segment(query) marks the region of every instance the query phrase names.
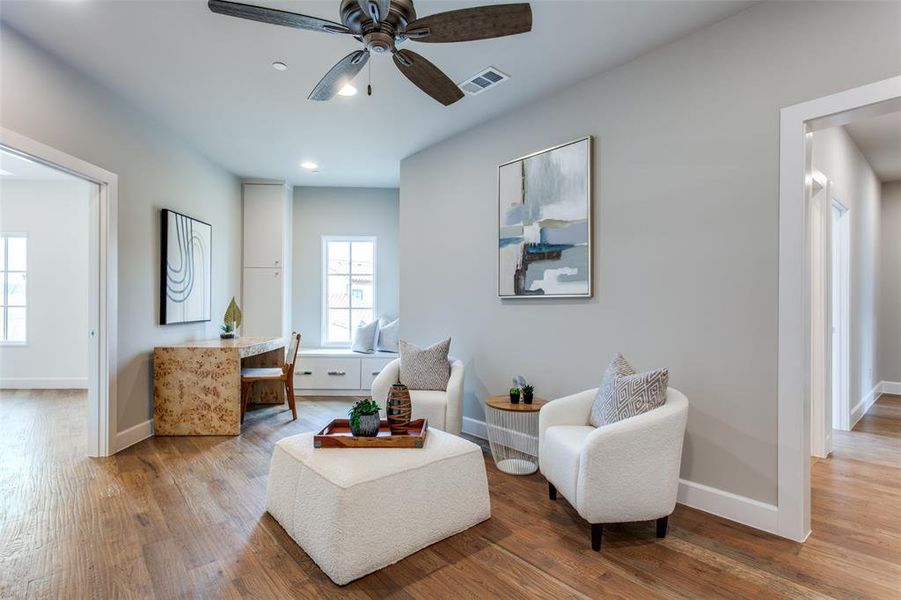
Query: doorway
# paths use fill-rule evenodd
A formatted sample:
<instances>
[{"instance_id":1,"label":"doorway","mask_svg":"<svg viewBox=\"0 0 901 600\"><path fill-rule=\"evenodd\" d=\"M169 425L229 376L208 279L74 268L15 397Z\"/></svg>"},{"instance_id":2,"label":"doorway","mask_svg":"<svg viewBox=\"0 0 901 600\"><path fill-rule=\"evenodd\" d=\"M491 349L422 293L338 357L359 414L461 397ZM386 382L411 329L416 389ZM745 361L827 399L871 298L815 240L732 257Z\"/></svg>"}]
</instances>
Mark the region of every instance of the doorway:
<instances>
[{"instance_id":1,"label":"doorway","mask_svg":"<svg viewBox=\"0 0 901 600\"><path fill-rule=\"evenodd\" d=\"M47 230L52 219L31 218L28 226L42 233L29 236L27 231L7 231L4 240L5 248L14 245L13 265L3 259L9 270L4 275L4 315L8 322L1 328L11 337L5 341L14 349L37 350L38 356L59 349L53 345L54 331L41 332L43 324L32 314L42 308L64 314L68 307L73 311L70 324L63 319L57 327L72 326L73 348L82 347L81 357L69 357L64 375L47 375L51 361L44 355L45 369L32 371L32 380L9 384L18 387L82 387L86 400L87 437L84 450L88 456L107 456L117 451L116 442L116 279L117 175L7 129L0 129L0 169L12 179L19 173L27 172L84 192L83 221L76 225L70 222L67 226L83 228L79 236L86 256L76 257L80 252L64 244L66 223L54 225L61 229L56 234ZM84 297L80 299L78 291L72 290L71 304L61 302L38 289L29 292L29 281L59 284L56 280L70 276L76 265L83 265ZM37 342L42 334L50 335L51 344L42 349ZM42 188L35 199L46 202L48 193ZM13 279L17 283L13 298L9 296ZM69 259L75 260L72 265L56 265ZM22 351L17 358L26 357Z\"/></svg>"},{"instance_id":2,"label":"doorway","mask_svg":"<svg viewBox=\"0 0 901 600\"><path fill-rule=\"evenodd\" d=\"M867 116L877 116L901 110L901 75L783 108L780 113L778 336L777 415L777 533L792 540L805 541L811 532L811 471L812 399L811 390L812 352L810 287L811 275L808 202L812 167L812 144L814 132L819 129L844 125ZM857 210L852 204L850 212Z\"/></svg>"}]
</instances>

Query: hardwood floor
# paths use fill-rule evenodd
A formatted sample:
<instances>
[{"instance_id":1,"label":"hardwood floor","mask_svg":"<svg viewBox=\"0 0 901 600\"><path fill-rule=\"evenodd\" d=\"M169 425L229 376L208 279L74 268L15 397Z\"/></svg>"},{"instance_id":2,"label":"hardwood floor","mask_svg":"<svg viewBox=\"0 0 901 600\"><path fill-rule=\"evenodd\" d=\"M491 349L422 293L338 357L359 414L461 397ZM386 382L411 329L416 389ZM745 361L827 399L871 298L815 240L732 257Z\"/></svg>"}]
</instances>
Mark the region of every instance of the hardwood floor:
<instances>
[{"instance_id":1,"label":"hardwood floor","mask_svg":"<svg viewBox=\"0 0 901 600\"><path fill-rule=\"evenodd\" d=\"M286 406L249 410L241 437L151 438L109 459L84 459L84 395L75 391L4 391L0 393L0 598L302 598L325 597L382 598L540 597L552 598L821 598L900 597L901 586L901 397L884 396L851 434L836 434L834 457L813 464L813 533L805 545L791 542L680 505L671 519L667 539L656 540L653 522L605 527L604 552L589 550L589 527L562 498L551 503L542 476L516 477L499 473L486 453L492 504L492 519L343 588L333 585L263 509L270 453L275 442L285 436L323 426L332 416L346 412L347 402L326 399L304 400L298 404L299 421L290 422Z\"/></svg>"}]
</instances>

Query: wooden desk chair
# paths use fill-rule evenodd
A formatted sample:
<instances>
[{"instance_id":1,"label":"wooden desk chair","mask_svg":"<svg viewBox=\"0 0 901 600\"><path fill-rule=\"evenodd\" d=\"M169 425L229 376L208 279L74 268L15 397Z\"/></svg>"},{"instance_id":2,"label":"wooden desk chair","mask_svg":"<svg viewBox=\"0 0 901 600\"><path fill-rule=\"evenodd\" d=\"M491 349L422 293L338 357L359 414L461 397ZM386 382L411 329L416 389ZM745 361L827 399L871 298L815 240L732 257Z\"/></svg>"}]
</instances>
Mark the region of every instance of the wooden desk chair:
<instances>
[{"instance_id":1,"label":"wooden desk chair","mask_svg":"<svg viewBox=\"0 0 901 600\"><path fill-rule=\"evenodd\" d=\"M294 393L294 371L301 338L299 333L293 331L283 367L261 368L241 368L241 422L243 423L250 389L253 383L259 381L280 381L284 384L288 403L293 416L293 420L297 419L296 403Z\"/></svg>"}]
</instances>

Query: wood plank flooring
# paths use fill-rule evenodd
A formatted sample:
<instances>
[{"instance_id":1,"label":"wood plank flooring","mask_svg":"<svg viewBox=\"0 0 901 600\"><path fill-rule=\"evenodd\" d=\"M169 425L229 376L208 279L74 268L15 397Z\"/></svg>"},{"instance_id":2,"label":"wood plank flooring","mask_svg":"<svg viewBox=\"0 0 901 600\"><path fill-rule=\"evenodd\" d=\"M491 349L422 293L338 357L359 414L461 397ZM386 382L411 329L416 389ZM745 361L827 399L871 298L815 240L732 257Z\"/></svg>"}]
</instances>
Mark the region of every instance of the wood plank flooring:
<instances>
[{"instance_id":1,"label":"wood plank flooring","mask_svg":"<svg viewBox=\"0 0 901 600\"><path fill-rule=\"evenodd\" d=\"M564 500L548 501L542 476L516 477L499 473L486 453L492 508L492 519L343 588L333 585L263 509L269 459L274 443L282 437L318 428L347 410L348 402L334 399L305 399L298 404L299 420L291 423L286 406L252 409L240 437L152 438L108 459L84 459L85 401L83 393L63 391L1 391L0 408L0 598L398 598L901 598L901 397L883 396L852 434L836 432L834 457L813 464L813 534L803 546L680 505L671 519L668 538L656 540L652 523L605 527L605 551L596 554L589 548L589 527Z\"/></svg>"}]
</instances>

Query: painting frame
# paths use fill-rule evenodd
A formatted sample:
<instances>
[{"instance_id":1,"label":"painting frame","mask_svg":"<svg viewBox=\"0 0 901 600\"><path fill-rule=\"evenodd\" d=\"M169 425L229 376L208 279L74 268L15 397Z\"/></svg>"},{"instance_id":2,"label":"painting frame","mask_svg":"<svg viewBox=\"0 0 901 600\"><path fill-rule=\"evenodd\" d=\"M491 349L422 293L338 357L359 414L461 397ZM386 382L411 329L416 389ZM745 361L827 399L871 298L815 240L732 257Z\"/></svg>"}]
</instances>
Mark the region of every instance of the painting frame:
<instances>
[{"instance_id":1,"label":"painting frame","mask_svg":"<svg viewBox=\"0 0 901 600\"><path fill-rule=\"evenodd\" d=\"M160 215L161 231L159 285L159 325L172 325L210 322L212 318L212 228L211 224L170 209L161 209ZM169 285L170 273L169 239L170 235L170 217L175 219L176 224L180 221L185 222L193 229L194 224L198 224L202 231L205 227L207 242L206 247L203 251L202 263L206 265L206 271L202 284L201 313L198 318L188 317L177 319L169 309L169 303L171 289ZM181 304L190 298L194 288L180 301L174 301Z\"/></svg>"},{"instance_id":2,"label":"painting frame","mask_svg":"<svg viewBox=\"0 0 901 600\"><path fill-rule=\"evenodd\" d=\"M593 297L594 291L593 264L594 236L593 227L594 213L593 190L593 136L589 135L542 149L499 164L497 168L497 222L496 273L497 297L502 300L537 299L589 299ZM518 163L524 164L527 160L571 146L585 143L584 181L585 185L585 219L587 224L586 245L587 252L585 269L587 274L586 288L584 292L576 293L542 293L528 294L504 293L502 279L506 274L502 272L502 244L503 212L504 208L502 204L504 195L502 169Z\"/></svg>"}]
</instances>

